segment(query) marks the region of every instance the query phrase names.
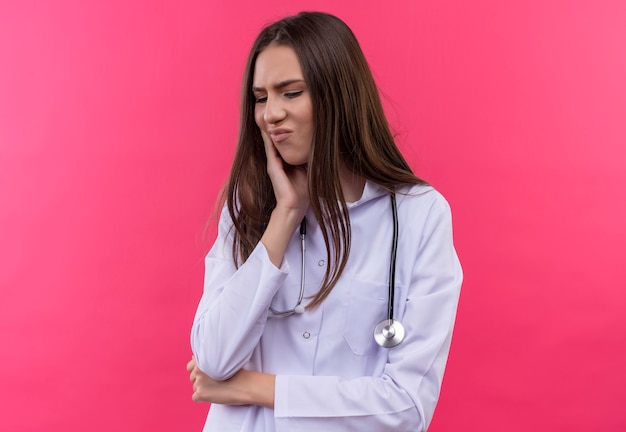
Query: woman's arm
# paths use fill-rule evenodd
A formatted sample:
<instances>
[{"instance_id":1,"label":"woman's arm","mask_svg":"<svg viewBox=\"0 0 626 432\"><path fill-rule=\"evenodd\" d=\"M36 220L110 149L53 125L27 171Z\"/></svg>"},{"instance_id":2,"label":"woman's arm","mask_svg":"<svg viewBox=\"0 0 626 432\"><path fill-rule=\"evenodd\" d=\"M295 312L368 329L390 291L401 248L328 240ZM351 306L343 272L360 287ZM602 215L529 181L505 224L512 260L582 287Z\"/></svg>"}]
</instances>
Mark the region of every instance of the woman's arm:
<instances>
[{"instance_id":1,"label":"woman's arm","mask_svg":"<svg viewBox=\"0 0 626 432\"><path fill-rule=\"evenodd\" d=\"M232 260L232 222L227 211L223 210L219 226L218 238L205 260L205 275L204 292L195 317L191 334L191 345L199 368L215 380L226 380L241 369L250 358L263 333L271 301L288 274L289 266L283 262L289 241L293 238L309 204L306 171L304 167L292 167L287 172L271 140L263 133L267 162L267 170L273 185L276 203L267 227L259 243L247 260L237 269Z\"/></svg>"},{"instance_id":2,"label":"woman's arm","mask_svg":"<svg viewBox=\"0 0 626 432\"><path fill-rule=\"evenodd\" d=\"M286 262L280 269L273 265L263 244L258 244L246 262L237 269L233 263L231 254L232 242L232 223L227 211L223 210L219 225L218 236L205 261L204 291L196 312L191 332L191 346L199 368L213 378L219 380L228 379L244 366L250 358L262 335L268 315L267 311L273 297L289 273L289 267Z\"/></svg>"}]
</instances>

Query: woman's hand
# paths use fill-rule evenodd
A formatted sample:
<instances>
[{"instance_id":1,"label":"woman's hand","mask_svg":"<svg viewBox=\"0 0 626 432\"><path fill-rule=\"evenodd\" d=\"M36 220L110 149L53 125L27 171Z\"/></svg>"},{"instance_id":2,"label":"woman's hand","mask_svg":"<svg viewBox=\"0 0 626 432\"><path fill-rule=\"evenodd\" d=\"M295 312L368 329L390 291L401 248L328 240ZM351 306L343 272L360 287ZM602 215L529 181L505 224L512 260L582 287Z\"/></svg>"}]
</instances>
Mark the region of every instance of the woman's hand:
<instances>
[{"instance_id":1,"label":"woman's hand","mask_svg":"<svg viewBox=\"0 0 626 432\"><path fill-rule=\"evenodd\" d=\"M206 402L222 404L236 404L241 403L237 397L229 386L229 380L223 381L217 381L212 379L202 372L198 367L194 357L191 360L187 365L187 370L190 374L190 380L193 384L193 391L192 400L196 402Z\"/></svg>"},{"instance_id":2,"label":"woman's hand","mask_svg":"<svg viewBox=\"0 0 626 432\"><path fill-rule=\"evenodd\" d=\"M276 206L271 215L267 226L261 240L267 251L271 262L277 267L281 266L288 243L302 220L309 205L307 174L306 169L302 166L290 166L284 163L271 139L265 132L261 131L263 137L267 159L267 171L273 186L276 202Z\"/></svg>"},{"instance_id":3,"label":"woman's hand","mask_svg":"<svg viewBox=\"0 0 626 432\"><path fill-rule=\"evenodd\" d=\"M274 192L276 199L276 209L291 212L296 212L298 216L298 223L304 216L309 204L307 177L306 167L302 166L292 166L285 164L272 141L266 132L261 131L264 143L267 160L267 171L273 186Z\"/></svg>"},{"instance_id":4,"label":"woman's hand","mask_svg":"<svg viewBox=\"0 0 626 432\"><path fill-rule=\"evenodd\" d=\"M242 369L229 379L222 381L218 381L211 378L202 372L198 367L194 357L193 356L187 365L187 370L190 374L190 380L193 384L193 391L192 400L196 402L207 402L228 405L238 405L253 404L273 408L274 402L275 376L268 374L252 371Z\"/></svg>"}]
</instances>

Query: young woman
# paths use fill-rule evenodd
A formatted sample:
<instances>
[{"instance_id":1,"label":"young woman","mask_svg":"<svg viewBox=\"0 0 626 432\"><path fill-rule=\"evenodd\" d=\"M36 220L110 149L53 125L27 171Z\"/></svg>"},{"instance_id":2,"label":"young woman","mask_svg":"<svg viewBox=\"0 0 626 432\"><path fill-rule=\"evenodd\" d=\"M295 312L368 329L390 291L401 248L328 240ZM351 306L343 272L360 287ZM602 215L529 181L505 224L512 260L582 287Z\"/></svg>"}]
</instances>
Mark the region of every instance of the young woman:
<instances>
[{"instance_id":1,"label":"young woman","mask_svg":"<svg viewBox=\"0 0 626 432\"><path fill-rule=\"evenodd\" d=\"M256 39L247 63L243 83L239 143L225 195L218 237L206 258L205 288L191 331L193 357L187 366L194 389L193 400L212 402L204 431L418 431L427 429L438 398L452 334L462 275L453 245L450 209L444 198L412 172L393 141L369 67L352 32L340 19L324 13L301 13L267 26Z\"/></svg>"}]
</instances>

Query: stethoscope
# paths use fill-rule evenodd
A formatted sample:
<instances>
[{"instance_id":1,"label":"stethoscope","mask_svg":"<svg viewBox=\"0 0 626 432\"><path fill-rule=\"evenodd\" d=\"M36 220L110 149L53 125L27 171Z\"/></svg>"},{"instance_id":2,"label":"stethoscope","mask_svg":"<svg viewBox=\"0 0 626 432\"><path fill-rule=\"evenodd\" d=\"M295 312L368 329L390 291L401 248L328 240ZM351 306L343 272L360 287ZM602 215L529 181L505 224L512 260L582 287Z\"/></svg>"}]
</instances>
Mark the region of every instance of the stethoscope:
<instances>
[{"instance_id":1,"label":"stethoscope","mask_svg":"<svg viewBox=\"0 0 626 432\"><path fill-rule=\"evenodd\" d=\"M388 304L387 307L387 318L374 327L374 338L377 344L384 348L392 348L403 342L405 335L405 329L401 322L393 318L394 310L395 276L398 236L398 223L397 206L395 194L391 193L393 224L393 235L389 274ZM301 274L301 283L299 295L296 305L291 309L280 311L270 308L271 315L277 317L286 317L298 313L302 313L306 310L302 303L304 295L305 281L306 217L300 224L301 252L302 259Z\"/></svg>"}]
</instances>

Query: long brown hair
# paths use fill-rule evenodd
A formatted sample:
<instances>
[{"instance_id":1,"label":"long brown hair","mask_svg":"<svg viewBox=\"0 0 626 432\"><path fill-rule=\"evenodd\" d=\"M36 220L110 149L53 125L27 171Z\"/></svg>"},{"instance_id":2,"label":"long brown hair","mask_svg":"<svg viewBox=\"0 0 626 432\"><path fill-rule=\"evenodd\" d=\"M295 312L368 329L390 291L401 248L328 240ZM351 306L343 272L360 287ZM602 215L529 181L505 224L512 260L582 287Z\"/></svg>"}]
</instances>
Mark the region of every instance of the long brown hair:
<instances>
[{"instance_id":1,"label":"long brown hair","mask_svg":"<svg viewBox=\"0 0 626 432\"><path fill-rule=\"evenodd\" d=\"M261 135L254 118L255 98L252 91L254 67L258 54L271 44L285 45L293 48L297 55L311 96L314 120L314 136L307 170L310 205L321 229L327 250L328 265L322 285L308 307L315 307L325 299L339 279L347 263L351 242L351 233L349 215L340 183L339 171L341 162L352 172L373 182L392 192L399 184L420 184L425 182L415 176L398 149L389 128L374 80L358 42L349 27L337 17L319 12L302 12L297 15L285 18L264 28L255 41L248 58L243 79L238 147L228 183L223 196L234 224L233 258L238 266L245 261L259 242L276 202L267 172L267 160Z\"/></svg>"}]
</instances>

